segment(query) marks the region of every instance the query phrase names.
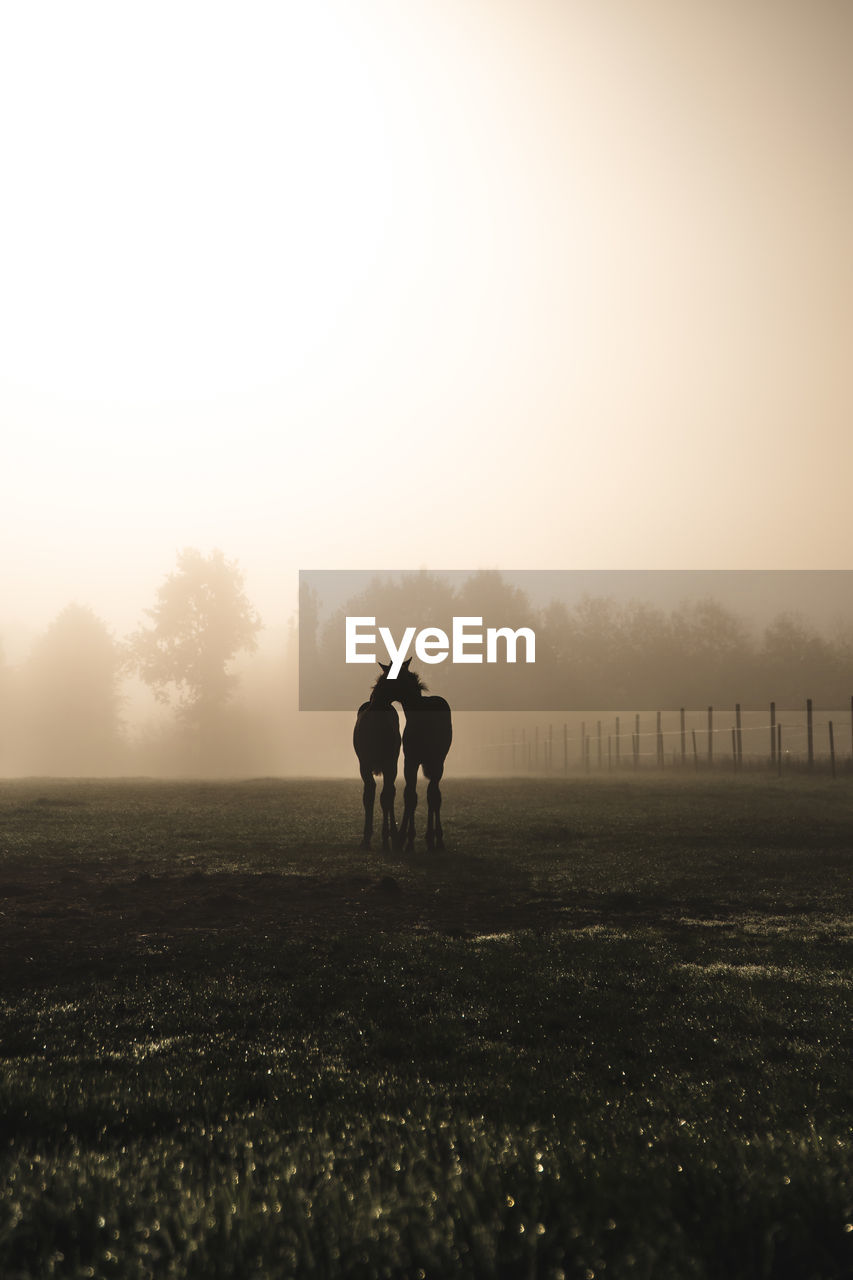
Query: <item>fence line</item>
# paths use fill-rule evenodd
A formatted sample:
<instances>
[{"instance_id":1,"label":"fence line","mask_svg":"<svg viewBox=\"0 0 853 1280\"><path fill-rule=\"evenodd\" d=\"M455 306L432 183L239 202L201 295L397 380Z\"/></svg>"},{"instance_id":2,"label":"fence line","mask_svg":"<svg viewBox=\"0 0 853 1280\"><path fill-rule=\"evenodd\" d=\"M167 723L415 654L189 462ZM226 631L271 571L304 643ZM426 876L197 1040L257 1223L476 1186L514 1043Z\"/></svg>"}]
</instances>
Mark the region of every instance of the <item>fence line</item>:
<instances>
[{"instance_id":1,"label":"fence line","mask_svg":"<svg viewBox=\"0 0 853 1280\"><path fill-rule=\"evenodd\" d=\"M785 764L815 768L818 760L828 763L833 778L837 776L840 764L846 773L853 771L853 698L851 694L849 752L840 754L835 720L830 718L817 725L812 700L806 699L804 711L790 711L794 719L781 719L775 701L770 703L769 717L749 724L750 711L735 703L732 713L708 706L706 723L688 725L688 719L705 718L706 713L679 708L676 727L664 727L664 712L655 712L655 728L642 729L640 713L634 713L633 733L623 731L623 715L614 716L615 733L607 731L603 720L581 721L579 730L565 721L555 729L553 720L546 725L525 725L487 741L458 743L460 765L476 763L496 773L556 775L578 770L616 772L648 766L653 759L657 769L716 768L730 771L765 766L781 775ZM755 749L755 736L769 733L769 749ZM705 752L699 752L699 733L705 734ZM692 750L688 751L688 727Z\"/></svg>"}]
</instances>

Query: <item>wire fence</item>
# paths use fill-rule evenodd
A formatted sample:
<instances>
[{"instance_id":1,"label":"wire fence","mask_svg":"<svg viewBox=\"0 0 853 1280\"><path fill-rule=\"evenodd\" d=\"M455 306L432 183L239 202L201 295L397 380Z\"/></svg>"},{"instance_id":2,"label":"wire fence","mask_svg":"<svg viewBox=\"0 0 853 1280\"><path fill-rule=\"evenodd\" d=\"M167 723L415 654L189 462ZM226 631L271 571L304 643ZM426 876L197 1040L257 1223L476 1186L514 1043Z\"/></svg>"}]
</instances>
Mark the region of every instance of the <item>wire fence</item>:
<instances>
[{"instance_id":1,"label":"wire fence","mask_svg":"<svg viewBox=\"0 0 853 1280\"><path fill-rule=\"evenodd\" d=\"M577 717L505 726L490 733L469 732L455 742L456 767L489 774L509 776L530 774L554 776L582 773L648 770L773 770L780 775L786 771L816 770L836 775L853 773L853 696L848 710L815 710L809 698L801 709L749 709L736 704L733 708L644 712L581 719Z\"/></svg>"}]
</instances>

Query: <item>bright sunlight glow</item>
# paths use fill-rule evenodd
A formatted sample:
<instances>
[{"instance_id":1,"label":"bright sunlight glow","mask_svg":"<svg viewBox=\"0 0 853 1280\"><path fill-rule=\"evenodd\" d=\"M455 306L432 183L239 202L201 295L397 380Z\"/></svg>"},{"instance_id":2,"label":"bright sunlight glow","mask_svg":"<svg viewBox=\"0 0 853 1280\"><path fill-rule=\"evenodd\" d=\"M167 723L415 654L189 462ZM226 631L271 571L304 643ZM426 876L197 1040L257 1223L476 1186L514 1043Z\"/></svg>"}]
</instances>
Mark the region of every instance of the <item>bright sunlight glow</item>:
<instances>
[{"instance_id":1,"label":"bright sunlight glow","mask_svg":"<svg viewBox=\"0 0 853 1280\"><path fill-rule=\"evenodd\" d=\"M90 606L121 632L133 626L181 547L219 548L242 565L253 601L268 624L287 624L299 568L848 568L851 526L853 270L852 76L853 7L828 0L715 5L706 0L404 0L25 0L0 5L0 596L0 643L17 656L71 599Z\"/></svg>"},{"instance_id":2,"label":"bright sunlight glow","mask_svg":"<svg viewBox=\"0 0 853 1280\"><path fill-rule=\"evenodd\" d=\"M0 71L2 104L23 126L7 135L5 169L18 176L16 199L4 212L6 231L16 248L2 286L6 297L0 359L12 381L64 396L121 400L189 398L250 389L283 377L320 350L360 289L376 270L394 196L383 119L359 48L325 7L286 4L263 6L87 4L18 7Z\"/></svg>"}]
</instances>

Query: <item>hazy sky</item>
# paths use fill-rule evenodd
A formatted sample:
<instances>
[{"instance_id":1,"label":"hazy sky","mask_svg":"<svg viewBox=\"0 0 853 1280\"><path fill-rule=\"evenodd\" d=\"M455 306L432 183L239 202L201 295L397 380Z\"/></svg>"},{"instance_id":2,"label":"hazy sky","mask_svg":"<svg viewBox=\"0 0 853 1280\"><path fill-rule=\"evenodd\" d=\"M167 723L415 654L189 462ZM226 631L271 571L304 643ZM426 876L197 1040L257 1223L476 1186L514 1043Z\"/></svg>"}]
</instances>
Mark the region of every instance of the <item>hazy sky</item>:
<instances>
[{"instance_id":1,"label":"hazy sky","mask_svg":"<svg viewBox=\"0 0 853 1280\"><path fill-rule=\"evenodd\" d=\"M45 626L69 600L87 604L121 633L135 625L182 546L219 547L241 563L254 604L276 626L294 609L298 568L849 568L853 529L853 5L834 0L352 0L279 3L27 3L0 7L0 533L0 639Z\"/></svg>"}]
</instances>

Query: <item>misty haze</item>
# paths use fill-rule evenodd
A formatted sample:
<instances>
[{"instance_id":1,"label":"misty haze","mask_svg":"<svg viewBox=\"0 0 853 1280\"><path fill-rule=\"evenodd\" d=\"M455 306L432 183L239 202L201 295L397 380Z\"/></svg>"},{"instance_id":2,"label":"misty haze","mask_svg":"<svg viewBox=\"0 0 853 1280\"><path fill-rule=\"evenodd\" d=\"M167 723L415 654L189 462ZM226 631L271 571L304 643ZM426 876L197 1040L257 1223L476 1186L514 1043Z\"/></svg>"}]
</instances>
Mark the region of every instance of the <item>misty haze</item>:
<instances>
[{"instance_id":1,"label":"misty haze","mask_svg":"<svg viewBox=\"0 0 853 1280\"><path fill-rule=\"evenodd\" d=\"M357 594L330 611L304 574L300 615L284 633L268 635L248 595L240 566L222 553L186 549L161 582L137 629L118 638L90 606L67 604L19 663L2 663L0 766L6 775L326 776L352 773L348 723L379 669L345 663L344 617L378 614L400 635L409 621L450 631L454 615L475 616L512 628L536 627L536 663L420 666L421 678L447 696L460 716L455 753L456 772L505 774L545 766L550 773L584 765L587 736L611 737L611 764L628 762L637 713L644 717L643 733L655 733L654 713L664 714L668 756L682 749L679 710L690 712L687 732L700 731L706 760L707 708L716 710L717 761L727 758L736 704L753 725L766 726L771 702L787 727L786 751L803 755L807 701L821 720L818 754L826 754L827 719L835 717L840 754L850 755L850 700L853 687L853 621L842 612L849 597L849 574L758 576L792 606L760 626L709 596L659 606L643 573L629 580L646 598L598 596L593 575L584 575L585 592L571 605L558 599L534 606L523 588L494 570L472 574L376 574ZM768 754L767 735L754 730L747 736L747 756ZM677 575L681 588L714 586L715 575ZM832 621L820 628L796 607L802 598ZM657 593L668 575L656 575Z\"/></svg>"},{"instance_id":2,"label":"misty haze","mask_svg":"<svg viewBox=\"0 0 853 1280\"><path fill-rule=\"evenodd\" d=\"M0 1277L4 1280L405 1280L839 1280L853 1276L853 570L853 377L853 5L843 0L464 0L253 0L252 4L74 2L0 4ZM366 623L368 663L347 662L347 618Z\"/></svg>"}]
</instances>

